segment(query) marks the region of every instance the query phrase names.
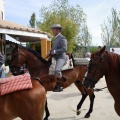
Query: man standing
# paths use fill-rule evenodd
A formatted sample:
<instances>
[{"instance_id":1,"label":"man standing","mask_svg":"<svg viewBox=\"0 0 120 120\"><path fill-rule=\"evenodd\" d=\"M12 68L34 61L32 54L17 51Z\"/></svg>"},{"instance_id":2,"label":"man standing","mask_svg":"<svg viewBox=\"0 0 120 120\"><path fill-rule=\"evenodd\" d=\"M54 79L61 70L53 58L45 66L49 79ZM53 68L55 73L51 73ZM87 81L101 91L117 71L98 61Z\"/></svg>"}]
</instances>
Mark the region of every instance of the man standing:
<instances>
[{"instance_id":1,"label":"man standing","mask_svg":"<svg viewBox=\"0 0 120 120\"><path fill-rule=\"evenodd\" d=\"M63 30L63 27L59 24L53 24L51 27L51 29L53 33L53 34L55 37L52 47L52 49L51 49L46 57L46 58L50 56L54 57L56 61L55 72L54 72L57 77L57 79L62 80L66 80L68 79L64 76L62 76L61 71L61 70L66 61L67 57L66 58L67 45L67 41L65 37L61 34L61 30ZM59 89L60 92L60 86L57 86L57 89ZM55 91L58 92L57 90Z\"/></svg>"},{"instance_id":2,"label":"man standing","mask_svg":"<svg viewBox=\"0 0 120 120\"><path fill-rule=\"evenodd\" d=\"M90 51L89 53L88 51L85 55L85 58L89 61L90 61L91 55Z\"/></svg>"}]
</instances>

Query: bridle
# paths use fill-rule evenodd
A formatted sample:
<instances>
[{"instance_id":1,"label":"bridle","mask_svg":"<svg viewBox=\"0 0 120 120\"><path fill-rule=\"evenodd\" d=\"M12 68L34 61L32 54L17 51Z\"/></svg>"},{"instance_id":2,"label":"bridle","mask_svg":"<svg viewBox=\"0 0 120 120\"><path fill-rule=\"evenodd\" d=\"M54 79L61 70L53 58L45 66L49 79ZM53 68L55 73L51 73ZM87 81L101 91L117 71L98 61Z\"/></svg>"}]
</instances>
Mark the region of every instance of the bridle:
<instances>
[{"instance_id":1,"label":"bridle","mask_svg":"<svg viewBox=\"0 0 120 120\"><path fill-rule=\"evenodd\" d=\"M88 74L91 72L91 68L94 67L95 67L95 70L93 71L95 71L92 77L88 78L90 77L85 76L85 80L87 84L88 87L88 83L92 89L98 81L99 80L95 80L95 77L97 73L97 71L100 67L100 72L101 70L100 74L101 72L100 78L102 78L104 74L104 66L103 68L104 62L104 55L100 56L102 57L99 56L95 56L95 58L91 58L90 63L89 61L88 72L87 70ZM98 60L99 58L99 63L97 64L93 63L93 62L96 57L97 57ZM84 85L85 87L85 82Z\"/></svg>"},{"instance_id":2,"label":"bridle","mask_svg":"<svg viewBox=\"0 0 120 120\"><path fill-rule=\"evenodd\" d=\"M13 72L14 75L19 75L20 74L20 69L21 67L17 66L18 65L18 58L20 54L23 55L24 57L27 57L25 54L25 53L23 53L22 51L21 52L19 48L17 49L17 51L16 50L14 54L17 54L11 57L14 57L15 65L10 65L10 68L12 73ZM12 60L12 59L11 59ZM12 61L11 62L12 62Z\"/></svg>"}]
</instances>

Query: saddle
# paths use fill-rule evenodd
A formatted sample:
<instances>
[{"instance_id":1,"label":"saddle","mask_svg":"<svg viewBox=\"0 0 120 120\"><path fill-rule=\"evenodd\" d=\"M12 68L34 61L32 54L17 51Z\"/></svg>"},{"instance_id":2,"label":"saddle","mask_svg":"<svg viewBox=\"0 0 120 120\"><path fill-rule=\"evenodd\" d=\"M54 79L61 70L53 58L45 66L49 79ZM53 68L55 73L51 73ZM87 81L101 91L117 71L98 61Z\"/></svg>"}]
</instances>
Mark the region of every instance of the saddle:
<instances>
[{"instance_id":1,"label":"saddle","mask_svg":"<svg viewBox=\"0 0 120 120\"><path fill-rule=\"evenodd\" d=\"M66 53L67 57L67 60L64 65L61 71L68 70L69 69L73 69L74 65L78 66L77 65L79 66L80 65L88 65L89 63L89 61L85 58L74 58L72 54L70 53ZM52 62L49 68L49 74L52 75L53 75L55 70L56 61L52 56L52 61L51 59Z\"/></svg>"},{"instance_id":2,"label":"saddle","mask_svg":"<svg viewBox=\"0 0 120 120\"><path fill-rule=\"evenodd\" d=\"M65 66L63 66L61 71L68 70L69 69L73 69L73 61L71 57L66 54L67 59L64 65ZM49 75L50 75L54 74L56 62L55 58L52 57L52 63L49 68Z\"/></svg>"},{"instance_id":3,"label":"saddle","mask_svg":"<svg viewBox=\"0 0 120 120\"><path fill-rule=\"evenodd\" d=\"M30 77L28 73L24 73L26 74L16 76L12 76L7 78L4 78L0 79L0 95L3 95L13 92L20 90L33 88L32 87L32 83Z\"/></svg>"}]
</instances>

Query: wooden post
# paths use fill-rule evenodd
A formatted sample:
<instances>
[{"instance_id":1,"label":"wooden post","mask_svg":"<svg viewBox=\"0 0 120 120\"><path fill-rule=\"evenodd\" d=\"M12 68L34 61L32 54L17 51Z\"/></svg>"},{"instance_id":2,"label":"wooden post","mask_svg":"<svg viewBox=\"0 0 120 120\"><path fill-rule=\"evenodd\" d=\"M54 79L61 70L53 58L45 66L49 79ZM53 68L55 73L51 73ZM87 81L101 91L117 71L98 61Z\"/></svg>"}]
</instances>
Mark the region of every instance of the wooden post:
<instances>
[{"instance_id":1,"label":"wooden post","mask_svg":"<svg viewBox=\"0 0 120 120\"><path fill-rule=\"evenodd\" d=\"M47 41L47 52L51 50L51 41Z\"/></svg>"},{"instance_id":2,"label":"wooden post","mask_svg":"<svg viewBox=\"0 0 120 120\"><path fill-rule=\"evenodd\" d=\"M47 54L47 40L45 39L41 39L41 57L45 58Z\"/></svg>"}]
</instances>

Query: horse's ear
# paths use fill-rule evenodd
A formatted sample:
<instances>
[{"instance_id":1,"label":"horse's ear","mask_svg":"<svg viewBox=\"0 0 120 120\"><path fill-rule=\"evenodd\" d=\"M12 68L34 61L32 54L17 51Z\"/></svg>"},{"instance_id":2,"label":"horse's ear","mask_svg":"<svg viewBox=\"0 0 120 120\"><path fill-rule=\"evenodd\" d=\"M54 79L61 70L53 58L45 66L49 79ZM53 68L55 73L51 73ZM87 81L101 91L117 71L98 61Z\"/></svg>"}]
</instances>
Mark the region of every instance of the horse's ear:
<instances>
[{"instance_id":1,"label":"horse's ear","mask_svg":"<svg viewBox=\"0 0 120 120\"><path fill-rule=\"evenodd\" d=\"M101 56L104 52L106 48L106 47L105 45L102 49L101 47L100 54Z\"/></svg>"},{"instance_id":2,"label":"horse's ear","mask_svg":"<svg viewBox=\"0 0 120 120\"><path fill-rule=\"evenodd\" d=\"M18 44L15 43L11 46L13 46L13 48L18 49Z\"/></svg>"},{"instance_id":3,"label":"horse's ear","mask_svg":"<svg viewBox=\"0 0 120 120\"><path fill-rule=\"evenodd\" d=\"M15 47L18 48L18 44L15 44Z\"/></svg>"}]
</instances>

